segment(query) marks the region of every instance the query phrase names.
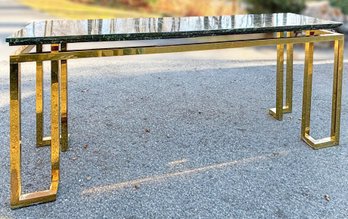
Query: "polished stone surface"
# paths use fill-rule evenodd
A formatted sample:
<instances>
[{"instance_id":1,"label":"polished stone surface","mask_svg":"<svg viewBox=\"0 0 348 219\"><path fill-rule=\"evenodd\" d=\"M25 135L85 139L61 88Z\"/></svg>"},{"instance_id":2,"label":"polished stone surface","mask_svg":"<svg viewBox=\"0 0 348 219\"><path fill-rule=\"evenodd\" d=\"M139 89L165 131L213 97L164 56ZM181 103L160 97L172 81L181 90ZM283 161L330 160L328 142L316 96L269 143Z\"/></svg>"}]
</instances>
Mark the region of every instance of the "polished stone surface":
<instances>
[{"instance_id":1,"label":"polished stone surface","mask_svg":"<svg viewBox=\"0 0 348 219\"><path fill-rule=\"evenodd\" d=\"M67 42L65 43L82 42L107 41L141 40L179 38L236 34L242 34L271 32L322 29L331 29L339 27L342 23L330 21L289 13L280 13L276 14L255 14L227 16L177 17L153 18L127 18L84 20L52 20L32 22L25 27L5 40L11 45L46 44Z\"/></svg>"}]
</instances>

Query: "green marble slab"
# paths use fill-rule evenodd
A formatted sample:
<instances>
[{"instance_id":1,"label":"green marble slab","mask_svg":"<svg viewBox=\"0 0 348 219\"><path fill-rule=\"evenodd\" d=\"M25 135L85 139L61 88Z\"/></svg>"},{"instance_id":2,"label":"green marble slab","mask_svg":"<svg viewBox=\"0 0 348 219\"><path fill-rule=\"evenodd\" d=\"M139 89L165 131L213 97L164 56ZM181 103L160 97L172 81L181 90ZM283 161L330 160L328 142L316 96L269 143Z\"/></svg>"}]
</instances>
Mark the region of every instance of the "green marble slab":
<instances>
[{"instance_id":1,"label":"green marble slab","mask_svg":"<svg viewBox=\"0 0 348 219\"><path fill-rule=\"evenodd\" d=\"M84 42L109 41L142 40L180 38L223 35L261 33L271 32L294 31L324 29L335 29L343 23L323 20L311 17L290 13L278 13L274 14L254 14L226 16L176 17L152 18L125 18L105 19L83 20L54 20L36 21L29 24L5 40L11 45L24 45L43 44Z\"/></svg>"}]
</instances>

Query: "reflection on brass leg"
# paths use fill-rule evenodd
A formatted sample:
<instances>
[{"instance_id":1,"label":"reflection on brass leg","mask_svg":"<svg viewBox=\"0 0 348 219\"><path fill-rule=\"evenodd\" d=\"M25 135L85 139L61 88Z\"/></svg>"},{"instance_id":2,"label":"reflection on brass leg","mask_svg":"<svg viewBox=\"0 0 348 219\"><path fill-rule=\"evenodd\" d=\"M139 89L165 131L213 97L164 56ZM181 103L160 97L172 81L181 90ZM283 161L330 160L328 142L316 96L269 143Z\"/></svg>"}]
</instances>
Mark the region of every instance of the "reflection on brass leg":
<instances>
[{"instance_id":1,"label":"reflection on brass leg","mask_svg":"<svg viewBox=\"0 0 348 219\"><path fill-rule=\"evenodd\" d=\"M277 47L277 67L276 86L276 108L270 109L269 112L274 118L278 120L282 120L283 118L283 91L284 75L283 70L284 72L284 44L278 44ZM279 38L280 38L284 37L284 33L282 32L277 34Z\"/></svg>"},{"instance_id":2,"label":"reflection on brass leg","mask_svg":"<svg viewBox=\"0 0 348 219\"><path fill-rule=\"evenodd\" d=\"M305 135L309 135L310 129L310 115L311 107L312 85L313 63L314 43L310 42L305 44L305 65L304 69L303 92L302 121L301 128L301 136L303 139ZM309 32L306 34L308 35L311 33Z\"/></svg>"},{"instance_id":3,"label":"reflection on brass leg","mask_svg":"<svg viewBox=\"0 0 348 219\"><path fill-rule=\"evenodd\" d=\"M343 56L344 40L340 39L335 41L335 47L334 45L335 53L334 67L333 86L332 105L331 128L331 132L330 137L323 138L318 140L313 138L310 134L310 117L311 103L312 83L313 61L313 43L307 43L306 46L305 72L304 77L303 105L302 120L301 136L304 141L314 149L319 149L327 147L334 146L339 144L340 119L341 107L342 81L343 65Z\"/></svg>"},{"instance_id":4,"label":"reflection on brass leg","mask_svg":"<svg viewBox=\"0 0 348 219\"><path fill-rule=\"evenodd\" d=\"M50 146L51 144L51 136L44 137L44 103L43 74L43 61L39 61L35 64L37 65L36 76L36 127L37 133L36 137L37 141L37 147ZM62 60L61 63L61 106L61 125L62 123L61 150L65 152L68 148L68 107L67 102L68 98L67 89L67 60ZM61 44L61 51L66 51L67 49L66 44ZM42 45L37 45L37 52L42 52ZM52 53L57 52L52 49Z\"/></svg>"},{"instance_id":5,"label":"reflection on brass leg","mask_svg":"<svg viewBox=\"0 0 348 219\"><path fill-rule=\"evenodd\" d=\"M62 128L61 149L63 152L67 151L69 146L68 145L68 79L67 64L67 60L61 60L61 122ZM67 51L67 45L68 44L65 43L61 44L61 50L62 52Z\"/></svg>"},{"instance_id":6,"label":"reflection on brass leg","mask_svg":"<svg viewBox=\"0 0 348 219\"><path fill-rule=\"evenodd\" d=\"M51 137L49 136L44 137L44 81L43 62L41 61L37 61L36 64L36 135L37 147L51 146ZM37 52L41 53L42 51L42 46L41 44L36 46L36 48Z\"/></svg>"},{"instance_id":7,"label":"reflection on brass leg","mask_svg":"<svg viewBox=\"0 0 348 219\"><path fill-rule=\"evenodd\" d=\"M291 113L292 111L292 106L293 84L293 44L291 43L287 43L286 46L286 52L287 56L286 61L286 101L285 106L282 106L282 112L280 111L282 113L277 113L277 109L272 107L269 111L270 115L279 120L283 119L282 118L282 114L287 113ZM283 71L284 59L284 48L277 48L277 73L281 78L284 75L280 76L279 74L283 73L284 69ZM287 32L287 37L294 37L294 33L292 32ZM280 101L280 96L282 96L282 94L278 93L278 88L277 90L277 101ZM283 37L283 33L279 33L277 37ZM277 87L280 82L278 80L277 82Z\"/></svg>"},{"instance_id":8,"label":"reflection on brass leg","mask_svg":"<svg viewBox=\"0 0 348 219\"><path fill-rule=\"evenodd\" d=\"M21 152L20 154L21 148L21 90L20 92L21 81L20 83L21 75L20 64L12 64L11 62L10 67L10 166L11 188L11 206L18 205L20 197L21 191Z\"/></svg>"},{"instance_id":9,"label":"reflection on brass leg","mask_svg":"<svg viewBox=\"0 0 348 219\"><path fill-rule=\"evenodd\" d=\"M50 189L26 194L22 194L21 185L21 112L20 69L20 65L16 63L10 63L10 121L11 122L10 129L10 139L11 189L11 208L18 208L40 203L54 201L58 190L59 178L59 164L60 142L60 114L59 73L59 61L51 61L51 133L52 137L51 144L51 184Z\"/></svg>"},{"instance_id":10,"label":"reflection on brass leg","mask_svg":"<svg viewBox=\"0 0 348 219\"><path fill-rule=\"evenodd\" d=\"M334 49L335 47L335 63L334 70L333 87L332 106L331 131L331 135L335 143L335 144L339 144L340 128L341 103L342 90L343 70L343 66L344 44L344 39L340 39L342 40L337 40L336 39Z\"/></svg>"},{"instance_id":11,"label":"reflection on brass leg","mask_svg":"<svg viewBox=\"0 0 348 219\"><path fill-rule=\"evenodd\" d=\"M52 179L51 186L50 190L55 191L57 194L58 189L60 174L59 176L60 158L60 101L60 61L58 60L56 61L51 61L51 139L51 157ZM52 51L58 51L59 45L52 45Z\"/></svg>"},{"instance_id":12,"label":"reflection on brass leg","mask_svg":"<svg viewBox=\"0 0 348 219\"><path fill-rule=\"evenodd\" d=\"M43 63L42 61L38 61L37 63L36 61L36 142L38 147L51 145L50 144L50 138L44 138L44 87L43 83L44 79L43 68ZM36 52L41 53L42 51L42 45L40 44L36 46Z\"/></svg>"},{"instance_id":13,"label":"reflection on brass leg","mask_svg":"<svg viewBox=\"0 0 348 219\"><path fill-rule=\"evenodd\" d=\"M286 71L286 104L283 108L283 113L291 113L292 111L292 106L293 86L293 44L289 43L287 45L287 52ZM287 32L287 37L293 37L295 33L291 32Z\"/></svg>"}]
</instances>

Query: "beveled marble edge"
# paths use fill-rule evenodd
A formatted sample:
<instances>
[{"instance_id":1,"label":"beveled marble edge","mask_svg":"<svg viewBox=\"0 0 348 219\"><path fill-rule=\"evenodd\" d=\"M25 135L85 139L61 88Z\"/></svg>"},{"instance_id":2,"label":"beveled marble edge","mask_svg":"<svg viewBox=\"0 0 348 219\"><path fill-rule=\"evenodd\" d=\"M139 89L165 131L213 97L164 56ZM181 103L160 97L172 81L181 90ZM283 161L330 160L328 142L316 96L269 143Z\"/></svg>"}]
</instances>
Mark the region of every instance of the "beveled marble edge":
<instances>
[{"instance_id":1,"label":"beveled marble edge","mask_svg":"<svg viewBox=\"0 0 348 219\"><path fill-rule=\"evenodd\" d=\"M220 31L216 31L213 33L202 33L201 31L195 32L183 33L179 35L176 33L169 32L167 33L162 33L162 36L158 36L158 33L151 33L121 34L117 34L117 39L113 39L116 34L96 35L84 35L64 36L64 40L60 39L63 37L47 37L25 38L20 38L20 40L13 39L6 39L10 46L15 45L47 44L73 43L84 42L90 42L113 41L143 40L169 39L196 37L216 36L221 35L253 34L256 33L265 33L285 31L311 30L326 29L335 29L341 25L333 24L332 25L312 26L302 26L299 30L298 26L283 28L265 28L261 31L256 32L248 29L247 31L243 30L244 29L229 31L230 30Z\"/></svg>"},{"instance_id":2,"label":"beveled marble edge","mask_svg":"<svg viewBox=\"0 0 348 219\"><path fill-rule=\"evenodd\" d=\"M90 42L115 41L147 40L168 39L198 37L216 36L223 35L252 34L259 33L263 33L293 31L318 30L319 29L335 29L344 24L340 22L325 20L321 20L328 22L326 23L306 25L280 26L275 27L241 28L228 29L212 30L208 31L204 30L198 31L166 32L148 32L144 33L110 34L82 35L59 36L37 37L17 37L10 36L6 38L6 42L8 42L10 46L21 45L51 44L67 43ZM298 15L300 16L309 17L304 15ZM30 21L26 26L31 24ZM292 13L286 13L289 14L294 14Z\"/></svg>"}]
</instances>

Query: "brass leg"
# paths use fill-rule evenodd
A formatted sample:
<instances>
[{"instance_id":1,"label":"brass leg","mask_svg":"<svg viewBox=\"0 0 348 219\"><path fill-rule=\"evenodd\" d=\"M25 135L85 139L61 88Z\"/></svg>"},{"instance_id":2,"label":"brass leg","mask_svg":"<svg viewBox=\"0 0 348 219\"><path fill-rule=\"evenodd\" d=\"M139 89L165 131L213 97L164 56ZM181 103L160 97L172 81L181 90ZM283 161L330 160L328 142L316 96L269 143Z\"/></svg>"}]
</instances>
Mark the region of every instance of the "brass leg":
<instances>
[{"instance_id":1,"label":"brass leg","mask_svg":"<svg viewBox=\"0 0 348 219\"><path fill-rule=\"evenodd\" d=\"M343 63L343 56L344 40L340 39L335 41L335 51L334 70L333 85L332 106L331 129L331 136L317 140L310 136L310 118L311 102L312 84L313 62L313 43L306 43L305 56L306 54L305 63L304 83L303 98L302 125L301 132L301 136L304 141L313 148L318 149L338 145L339 143L340 120L341 106L342 85Z\"/></svg>"},{"instance_id":2,"label":"brass leg","mask_svg":"<svg viewBox=\"0 0 348 219\"><path fill-rule=\"evenodd\" d=\"M310 42L305 44L305 65L304 69L303 92L302 118L301 131L301 137L305 139L305 135L308 135L310 130L310 119L312 88L313 63L314 43ZM307 33L308 36L311 33Z\"/></svg>"},{"instance_id":3,"label":"brass leg","mask_svg":"<svg viewBox=\"0 0 348 219\"><path fill-rule=\"evenodd\" d=\"M286 95L285 106L283 106L283 89L279 86L283 86L284 62L284 45L278 45L277 48L277 87L276 108L269 109L269 113L277 120L282 120L284 113L292 113L292 99L293 77L293 67L294 47L292 43L288 43L286 46ZM295 33L291 32L287 32L286 37L293 37ZM278 37L284 37L284 33L278 33ZM277 109L283 109L278 111Z\"/></svg>"},{"instance_id":4,"label":"brass leg","mask_svg":"<svg viewBox=\"0 0 348 219\"><path fill-rule=\"evenodd\" d=\"M276 86L276 108L273 108L269 110L270 115L272 115L275 119L280 120L284 119L283 118L283 91L284 75L283 70L284 72L284 44L278 44L277 47L277 67ZM284 37L284 33L282 32L277 34L279 38L280 38Z\"/></svg>"},{"instance_id":5,"label":"brass leg","mask_svg":"<svg viewBox=\"0 0 348 219\"><path fill-rule=\"evenodd\" d=\"M286 62L286 103L283 107L283 77L284 65L284 45L277 45L277 79L276 96L277 94L276 101L276 108L269 109L269 113L277 120L282 120L284 113L292 113L292 106L293 84L293 44L289 42L286 46L286 55L287 53ZM295 33L291 32L287 32L287 37L293 37ZM278 33L278 37L284 37L284 33Z\"/></svg>"},{"instance_id":6,"label":"brass leg","mask_svg":"<svg viewBox=\"0 0 348 219\"><path fill-rule=\"evenodd\" d=\"M37 146L40 147L46 146L50 146L51 142L51 136L44 137L44 102L43 98L44 94L43 83L43 63L43 61L36 62L36 122L36 132ZM62 123L61 149L64 153L68 148L68 102L67 104L68 96L67 89L68 89L67 85L68 81L67 70L67 60L61 60L61 111L61 125ZM61 44L61 51L67 51L67 44ZM42 52L42 45L37 45L37 52Z\"/></svg>"},{"instance_id":7,"label":"brass leg","mask_svg":"<svg viewBox=\"0 0 348 219\"><path fill-rule=\"evenodd\" d=\"M335 41L335 60L334 73L333 86L332 107L331 129L331 135L336 144L339 144L340 128L341 103L342 92L343 68L344 43L344 39L340 40Z\"/></svg>"},{"instance_id":8,"label":"brass leg","mask_svg":"<svg viewBox=\"0 0 348 219\"><path fill-rule=\"evenodd\" d=\"M286 71L286 104L283 108L283 113L291 113L292 111L292 106L293 86L293 44L289 43L286 48L287 52ZM295 33L291 32L287 32L287 37L293 37Z\"/></svg>"},{"instance_id":9,"label":"brass leg","mask_svg":"<svg viewBox=\"0 0 348 219\"><path fill-rule=\"evenodd\" d=\"M67 64L67 60L61 60L61 120L62 130L61 149L63 152L67 151L69 146L68 145L68 83ZM61 51L66 51L67 49L67 44L65 43L61 45Z\"/></svg>"},{"instance_id":10,"label":"brass leg","mask_svg":"<svg viewBox=\"0 0 348 219\"><path fill-rule=\"evenodd\" d=\"M41 203L53 201L55 200L58 189L59 181L59 164L60 142L60 97L59 82L60 72L59 68L60 61L51 61L52 68L51 73L51 133L52 137L51 144L51 184L50 189L26 194L21 194L21 102L20 79L21 78L20 71L20 64L16 63L10 63L10 139L10 163L11 185L11 208L17 208L31 205Z\"/></svg>"},{"instance_id":11,"label":"brass leg","mask_svg":"<svg viewBox=\"0 0 348 219\"><path fill-rule=\"evenodd\" d=\"M15 205L19 202L21 191L21 177L20 172L21 164L20 166L21 160L21 100L21 81L20 83L21 77L21 73L20 64L15 64L11 63L10 66L10 166L11 188L11 206Z\"/></svg>"},{"instance_id":12,"label":"brass leg","mask_svg":"<svg viewBox=\"0 0 348 219\"><path fill-rule=\"evenodd\" d=\"M42 61L38 61L37 63L36 61L36 137L37 147L47 146L50 145L50 137L44 137L44 94L43 83L44 79L43 68L43 63ZM42 52L42 45L36 45L36 50L38 53Z\"/></svg>"}]
</instances>

